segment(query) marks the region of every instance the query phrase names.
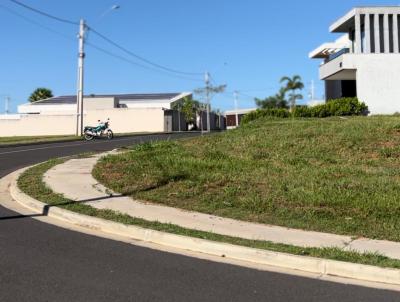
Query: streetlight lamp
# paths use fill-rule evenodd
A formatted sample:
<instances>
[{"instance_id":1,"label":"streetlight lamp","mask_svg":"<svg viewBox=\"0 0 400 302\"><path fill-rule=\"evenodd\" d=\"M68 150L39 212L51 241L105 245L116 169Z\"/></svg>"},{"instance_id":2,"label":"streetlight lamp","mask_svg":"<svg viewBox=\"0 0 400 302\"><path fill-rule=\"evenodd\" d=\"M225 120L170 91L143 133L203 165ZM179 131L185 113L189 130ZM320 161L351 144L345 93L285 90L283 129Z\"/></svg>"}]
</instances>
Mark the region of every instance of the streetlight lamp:
<instances>
[{"instance_id":1,"label":"streetlight lamp","mask_svg":"<svg viewBox=\"0 0 400 302\"><path fill-rule=\"evenodd\" d=\"M116 4L112 6L105 11L100 15L99 20L101 19L109 13L113 11L114 10L118 10L120 7L121 6Z\"/></svg>"}]
</instances>

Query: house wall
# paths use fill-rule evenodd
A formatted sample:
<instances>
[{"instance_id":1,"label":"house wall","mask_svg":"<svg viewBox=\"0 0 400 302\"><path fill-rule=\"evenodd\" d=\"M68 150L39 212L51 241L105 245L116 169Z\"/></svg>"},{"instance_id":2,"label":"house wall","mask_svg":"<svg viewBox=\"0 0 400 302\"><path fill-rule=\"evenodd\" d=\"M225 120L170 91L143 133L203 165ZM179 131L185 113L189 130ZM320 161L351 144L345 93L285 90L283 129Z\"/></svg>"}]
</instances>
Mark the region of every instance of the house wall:
<instances>
[{"instance_id":1,"label":"house wall","mask_svg":"<svg viewBox=\"0 0 400 302\"><path fill-rule=\"evenodd\" d=\"M224 118L222 115L214 113L215 112L210 112L210 130L225 130L226 128ZM205 131L207 130L207 111L203 111L198 113L198 115L196 119L196 124L198 128L199 129Z\"/></svg>"},{"instance_id":2,"label":"house wall","mask_svg":"<svg viewBox=\"0 0 400 302\"><path fill-rule=\"evenodd\" d=\"M340 96L341 87L336 85L338 80L350 80L349 75L353 73L356 83L357 97L368 105L371 114L392 114L396 112L400 112L400 86L399 82L400 74L400 54L346 54L331 62L321 66L321 79L328 79L337 81L326 81L327 86L326 97ZM339 59L340 65L335 61ZM334 65L336 69L332 69ZM331 70L327 73L327 69Z\"/></svg>"},{"instance_id":3,"label":"house wall","mask_svg":"<svg viewBox=\"0 0 400 302\"><path fill-rule=\"evenodd\" d=\"M164 111L160 109L120 109L97 110L93 110L85 112L84 119L84 125L97 125L97 120L105 120L110 117L110 128L116 133L153 132L164 132ZM0 118L0 127L2 130L2 136L28 136L51 135L71 135L75 134L76 128L76 116L72 114L55 113L50 115L41 114L21 115L17 118L11 119Z\"/></svg>"},{"instance_id":4,"label":"house wall","mask_svg":"<svg viewBox=\"0 0 400 302\"><path fill-rule=\"evenodd\" d=\"M160 108L171 109L171 104L169 101L163 102L153 102L145 101L141 102L137 101L121 100L119 103L122 105L126 105L127 108L133 108L131 109L138 108Z\"/></svg>"},{"instance_id":5,"label":"house wall","mask_svg":"<svg viewBox=\"0 0 400 302\"><path fill-rule=\"evenodd\" d=\"M152 132L164 132L164 112L161 108L150 109L152 108L141 109L117 108L110 110L98 110L88 111L85 116L84 123L86 125L97 125L97 120L103 120L110 119L110 128L116 133Z\"/></svg>"},{"instance_id":6,"label":"house wall","mask_svg":"<svg viewBox=\"0 0 400 302\"><path fill-rule=\"evenodd\" d=\"M55 104L40 105L25 104L18 106L18 113L23 114L32 113L36 113L57 112L62 112L65 114L70 113L74 113L77 111L76 106L76 104L61 104L53 105Z\"/></svg>"},{"instance_id":7,"label":"house wall","mask_svg":"<svg viewBox=\"0 0 400 302\"><path fill-rule=\"evenodd\" d=\"M357 95L359 99L367 104L372 115L373 114L392 114L396 112L400 112L400 86L399 82L400 76L400 54L364 54L362 55L352 55L347 64L352 66L357 69L356 73L357 87Z\"/></svg>"},{"instance_id":8,"label":"house wall","mask_svg":"<svg viewBox=\"0 0 400 302\"><path fill-rule=\"evenodd\" d=\"M2 130L1 136L5 137L20 136L28 136L61 135L71 135L75 134L76 121L74 115L45 115L34 114L30 115L21 115L19 119L0 119L0 127Z\"/></svg>"},{"instance_id":9,"label":"house wall","mask_svg":"<svg viewBox=\"0 0 400 302\"><path fill-rule=\"evenodd\" d=\"M166 132L179 131L186 131L188 130L188 126L185 119L185 115L181 112L177 110L165 110L164 113L164 131Z\"/></svg>"},{"instance_id":10,"label":"house wall","mask_svg":"<svg viewBox=\"0 0 400 302\"><path fill-rule=\"evenodd\" d=\"M93 110L110 109L117 108L118 104L118 100L116 98L112 97L103 98L97 97L88 97L83 99L83 106L84 110Z\"/></svg>"}]
</instances>

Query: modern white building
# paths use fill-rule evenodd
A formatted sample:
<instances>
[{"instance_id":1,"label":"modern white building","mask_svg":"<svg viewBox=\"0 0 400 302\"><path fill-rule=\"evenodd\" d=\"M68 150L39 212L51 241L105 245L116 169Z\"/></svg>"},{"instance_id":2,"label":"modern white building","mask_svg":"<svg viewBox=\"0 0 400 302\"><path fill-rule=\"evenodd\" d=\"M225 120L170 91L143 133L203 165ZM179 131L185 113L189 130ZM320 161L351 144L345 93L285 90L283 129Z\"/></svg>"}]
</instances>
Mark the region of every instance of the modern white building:
<instances>
[{"instance_id":1,"label":"modern white building","mask_svg":"<svg viewBox=\"0 0 400 302\"><path fill-rule=\"evenodd\" d=\"M325 43L310 53L310 58L323 59L320 69L320 79L325 80L325 94L327 100L343 97L357 97L368 105L371 114L392 114L400 111L400 56L399 52L400 30L400 6L389 6L385 7L356 7L331 25L330 32L344 34L333 43Z\"/></svg>"},{"instance_id":2,"label":"modern white building","mask_svg":"<svg viewBox=\"0 0 400 302\"><path fill-rule=\"evenodd\" d=\"M174 104L182 100L186 97L191 97L193 93L187 92L183 93L167 93L145 94L125 94L103 95L84 95L83 104L84 111L123 108L133 109L148 108L170 110ZM71 95L69 96L59 96L46 99L31 103L28 103L18 106L18 114L44 114L65 113L69 112L74 113L77 111L77 99L76 95Z\"/></svg>"},{"instance_id":3,"label":"modern white building","mask_svg":"<svg viewBox=\"0 0 400 302\"><path fill-rule=\"evenodd\" d=\"M111 127L115 133L155 132L187 131L187 126L183 114L173 109L175 104L183 101L185 97L192 97L192 93L159 93L157 94L127 94L105 95L88 95L83 98L84 125L97 125L99 120L105 120L109 118L111 122ZM76 133L77 117L77 96L59 96L18 106L18 114L0 116L0 126L3 131L3 136L27 136L50 135L72 135Z\"/></svg>"}]
</instances>

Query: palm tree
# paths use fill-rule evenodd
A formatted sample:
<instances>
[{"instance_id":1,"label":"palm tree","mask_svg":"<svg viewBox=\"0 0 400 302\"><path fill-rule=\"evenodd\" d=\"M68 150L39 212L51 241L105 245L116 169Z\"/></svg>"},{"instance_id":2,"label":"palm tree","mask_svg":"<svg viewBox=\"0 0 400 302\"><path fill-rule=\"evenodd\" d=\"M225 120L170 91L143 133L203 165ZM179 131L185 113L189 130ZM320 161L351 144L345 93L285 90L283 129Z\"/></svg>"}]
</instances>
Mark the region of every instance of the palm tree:
<instances>
[{"instance_id":1,"label":"palm tree","mask_svg":"<svg viewBox=\"0 0 400 302\"><path fill-rule=\"evenodd\" d=\"M38 88L30 95L29 100L31 102L35 102L40 100L47 99L53 97L53 94L51 90L46 88Z\"/></svg>"},{"instance_id":2,"label":"palm tree","mask_svg":"<svg viewBox=\"0 0 400 302\"><path fill-rule=\"evenodd\" d=\"M299 75L295 75L291 78L286 76L282 78L280 82L282 83L286 83L286 84L285 88L286 92L290 91L289 98L291 112L293 110L296 104L296 100L303 99L303 95L299 93L297 93L297 90L301 90L305 87L300 76Z\"/></svg>"},{"instance_id":3,"label":"palm tree","mask_svg":"<svg viewBox=\"0 0 400 302\"><path fill-rule=\"evenodd\" d=\"M278 93L276 95L268 97L265 99L260 99L256 98L255 101L257 106L263 109L280 108L287 109L288 107L286 99L286 87L282 87Z\"/></svg>"}]
</instances>

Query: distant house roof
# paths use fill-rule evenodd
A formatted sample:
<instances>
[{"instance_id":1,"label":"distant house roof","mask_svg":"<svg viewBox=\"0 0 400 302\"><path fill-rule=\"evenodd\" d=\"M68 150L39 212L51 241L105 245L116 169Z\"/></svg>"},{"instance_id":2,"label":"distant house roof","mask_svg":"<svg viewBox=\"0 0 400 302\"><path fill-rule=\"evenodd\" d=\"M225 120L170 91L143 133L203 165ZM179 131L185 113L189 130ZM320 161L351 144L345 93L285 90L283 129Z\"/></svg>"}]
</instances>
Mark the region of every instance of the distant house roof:
<instances>
[{"instance_id":1,"label":"distant house roof","mask_svg":"<svg viewBox=\"0 0 400 302\"><path fill-rule=\"evenodd\" d=\"M255 111L258 109L256 108L247 108L249 109L245 109L229 110L224 112L225 117L226 116L229 115L244 114L251 113L249 112Z\"/></svg>"},{"instance_id":2,"label":"distant house roof","mask_svg":"<svg viewBox=\"0 0 400 302\"><path fill-rule=\"evenodd\" d=\"M122 101L142 102L161 101L173 101L180 96L183 97L190 94L188 93L157 93L153 94L121 94L99 95L85 95L84 97L85 99L90 98L116 98ZM77 95L70 96L58 96L38 101L30 104L33 105L49 105L66 104L64 105L73 104L77 103Z\"/></svg>"}]
</instances>

